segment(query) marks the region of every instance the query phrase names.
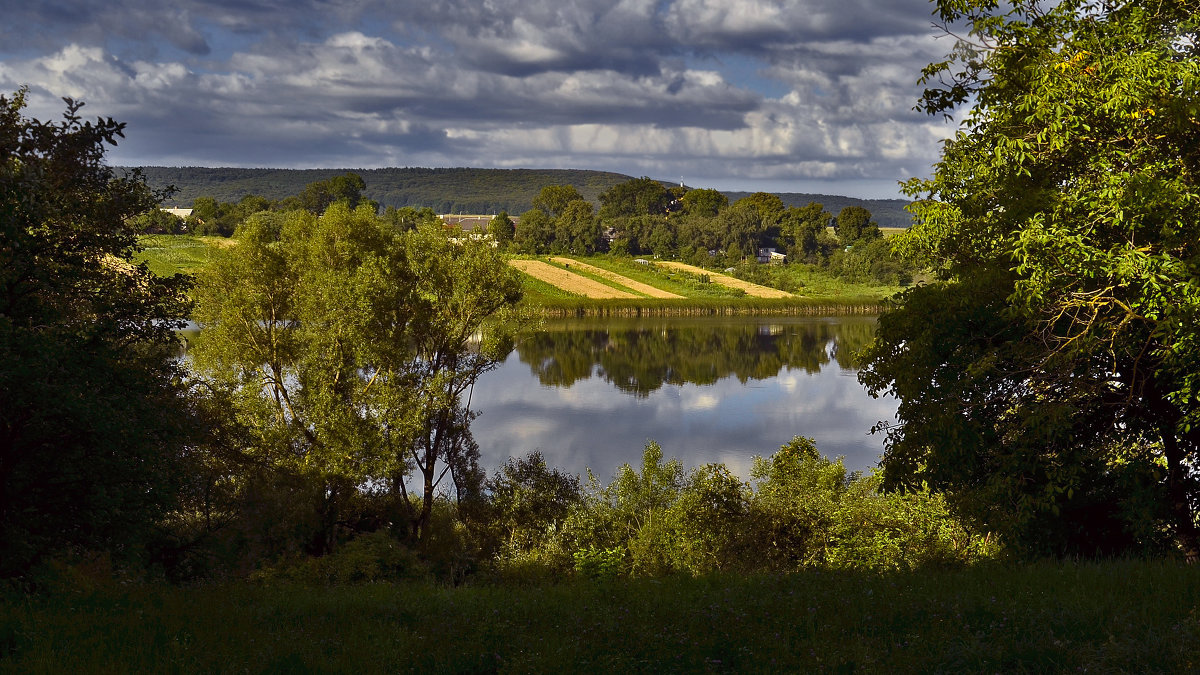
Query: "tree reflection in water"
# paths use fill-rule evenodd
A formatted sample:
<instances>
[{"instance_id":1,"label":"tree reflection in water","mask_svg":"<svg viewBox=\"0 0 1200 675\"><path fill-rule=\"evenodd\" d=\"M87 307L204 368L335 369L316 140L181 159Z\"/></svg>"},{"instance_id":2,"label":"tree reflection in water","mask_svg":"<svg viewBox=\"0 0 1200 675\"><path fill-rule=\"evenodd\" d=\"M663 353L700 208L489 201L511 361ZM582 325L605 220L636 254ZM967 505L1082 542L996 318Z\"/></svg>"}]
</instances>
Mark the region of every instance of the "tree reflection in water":
<instances>
[{"instance_id":1,"label":"tree reflection in water","mask_svg":"<svg viewBox=\"0 0 1200 675\"><path fill-rule=\"evenodd\" d=\"M770 455L797 434L815 439L822 454L845 457L849 470L866 470L878 462L883 437L868 434L875 422L894 419L895 400L871 398L856 380L852 356L871 340L876 324L874 317L831 318L759 317L663 318L553 321L518 341L517 349L498 370L484 375L475 389L473 408L482 414L471 425L481 449L481 464L493 470L507 459L539 448L551 465L578 474L589 468L605 479L623 462L638 463L646 441L657 440L668 455L680 458L688 467L718 461L747 478L753 455Z\"/></svg>"},{"instance_id":2,"label":"tree reflection in water","mask_svg":"<svg viewBox=\"0 0 1200 675\"><path fill-rule=\"evenodd\" d=\"M712 384L726 377L735 377L742 383L775 377L783 368L814 374L833 362L846 371L855 367L853 358L873 337L875 319L855 318L831 320L791 319L763 319L759 321L708 319L581 320L548 324L542 331L524 337L518 344L518 355L543 386L567 387L596 375L623 391L643 398L666 384Z\"/></svg>"}]
</instances>

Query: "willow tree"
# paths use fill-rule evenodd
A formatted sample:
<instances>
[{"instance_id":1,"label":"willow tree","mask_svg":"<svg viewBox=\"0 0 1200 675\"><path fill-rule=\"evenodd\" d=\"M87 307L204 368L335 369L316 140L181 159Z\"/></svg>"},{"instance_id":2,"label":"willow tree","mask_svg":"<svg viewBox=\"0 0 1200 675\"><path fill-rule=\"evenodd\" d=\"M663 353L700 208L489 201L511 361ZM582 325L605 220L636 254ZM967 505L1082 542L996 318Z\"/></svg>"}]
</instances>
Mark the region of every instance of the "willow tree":
<instances>
[{"instance_id":1,"label":"willow tree","mask_svg":"<svg viewBox=\"0 0 1200 675\"><path fill-rule=\"evenodd\" d=\"M203 330L193 352L196 366L233 394L240 421L255 433L253 453L265 464L309 477L320 522L309 550L322 553L333 548L347 501L367 485L392 485L407 498L405 483L415 468L421 472L423 504L410 507L414 535L424 535L440 472L455 471L461 476L470 466L469 407L461 400L476 376L499 358L494 351L475 349L472 340L495 314L519 299L519 287L500 255L482 243L453 243L443 230L430 225L402 233L374 215L372 208L335 203L319 217L305 211L255 214L238 230L236 244L198 280L196 318Z\"/></svg>"},{"instance_id":2,"label":"willow tree","mask_svg":"<svg viewBox=\"0 0 1200 675\"><path fill-rule=\"evenodd\" d=\"M908 291L882 321L861 378L873 392L892 391L899 399L899 424L889 427L883 465L889 486L931 485L949 491L956 505L1029 552L1094 553L1173 544L1191 560L1200 555L1194 516L1200 443L1200 25L1195 2L1164 0L1151 2L938 0L937 14L966 35L946 61L927 67L921 109L948 115L969 103L961 129L946 145L931 179L909 181L905 190L916 199L914 225L897 245L936 268L939 281Z\"/></svg>"}]
</instances>

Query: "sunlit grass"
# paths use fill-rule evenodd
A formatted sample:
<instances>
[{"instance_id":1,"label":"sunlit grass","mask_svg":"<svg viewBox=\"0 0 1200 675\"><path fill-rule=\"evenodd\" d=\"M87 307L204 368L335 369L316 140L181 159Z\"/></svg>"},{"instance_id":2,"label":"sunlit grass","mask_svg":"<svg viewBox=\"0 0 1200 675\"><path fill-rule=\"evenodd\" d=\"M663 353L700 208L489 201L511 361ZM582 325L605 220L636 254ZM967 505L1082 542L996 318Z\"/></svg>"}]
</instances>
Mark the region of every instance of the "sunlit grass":
<instances>
[{"instance_id":1,"label":"sunlit grass","mask_svg":"<svg viewBox=\"0 0 1200 675\"><path fill-rule=\"evenodd\" d=\"M194 274L211 262L219 250L231 244L231 240L220 237L185 235L145 235L140 239L144 249L136 258L147 263L152 272L161 276L169 276L177 273Z\"/></svg>"}]
</instances>

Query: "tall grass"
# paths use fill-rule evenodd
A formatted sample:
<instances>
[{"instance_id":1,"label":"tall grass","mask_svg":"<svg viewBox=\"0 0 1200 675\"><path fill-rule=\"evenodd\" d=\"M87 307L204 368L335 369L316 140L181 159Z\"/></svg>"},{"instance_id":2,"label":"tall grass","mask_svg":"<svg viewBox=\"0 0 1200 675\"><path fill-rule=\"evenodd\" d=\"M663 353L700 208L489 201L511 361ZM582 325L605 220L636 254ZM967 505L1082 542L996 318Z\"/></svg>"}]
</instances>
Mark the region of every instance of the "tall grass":
<instances>
[{"instance_id":1,"label":"tall grass","mask_svg":"<svg viewBox=\"0 0 1200 675\"><path fill-rule=\"evenodd\" d=\"M418 583L337 588L260 587L241 584L202 588L135 587L86 592L65 591L46 597L5 596L0 621L0 670L27 673L94 672L656 672L1194 672L1200 665L1200 568L1171 562L1119 561L1096 563L1047 563L882 575L815 570L785 575L573 582L554 585L446 587Z\"/></svg>"}]
</instances>

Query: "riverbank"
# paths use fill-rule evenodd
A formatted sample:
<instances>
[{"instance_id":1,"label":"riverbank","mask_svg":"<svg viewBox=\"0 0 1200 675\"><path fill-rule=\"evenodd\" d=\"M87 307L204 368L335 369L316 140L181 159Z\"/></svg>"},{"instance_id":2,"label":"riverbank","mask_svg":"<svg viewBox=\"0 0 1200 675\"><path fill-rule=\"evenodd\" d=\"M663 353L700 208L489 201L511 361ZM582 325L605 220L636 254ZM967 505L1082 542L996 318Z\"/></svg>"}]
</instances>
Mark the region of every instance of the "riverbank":
<instances>
[{"instance_id":1,"label":"riverbank","mask_svg":"<svg viewBox=\"0 0 1200 675\"><path fill-rule=\"evenodd\" d=\"M421 582L340 587L264 587L243 583L194 588L107 585L71 589L40 597L0 596L0 671L37 673L68 672L657 672L1188 672L1195 669L1200 638L1200 567L1161 561L1114 561L1095 563L1052 562L1015 566L985 565L965 570L875 574L820 570L768 576L679 577L450 587Z\"/></svg>"},{"instance_id":2,"label":"riverbank","mask_svg":"<svg viewBox=\"0 0 1200 675\"><path fill-rule=\"evenodd\" d=\"M593 317L777 316L841 316L878 315L886 307L881 299L854 297L835 302L825 299L790 298L782 299L754 298L729 299L719 298L687 298L679 300L644 298L630 300L618 299L607 300L583 298L529 298L525 304L533 312L550 318Z\"/></svg>"}]
</instances>

